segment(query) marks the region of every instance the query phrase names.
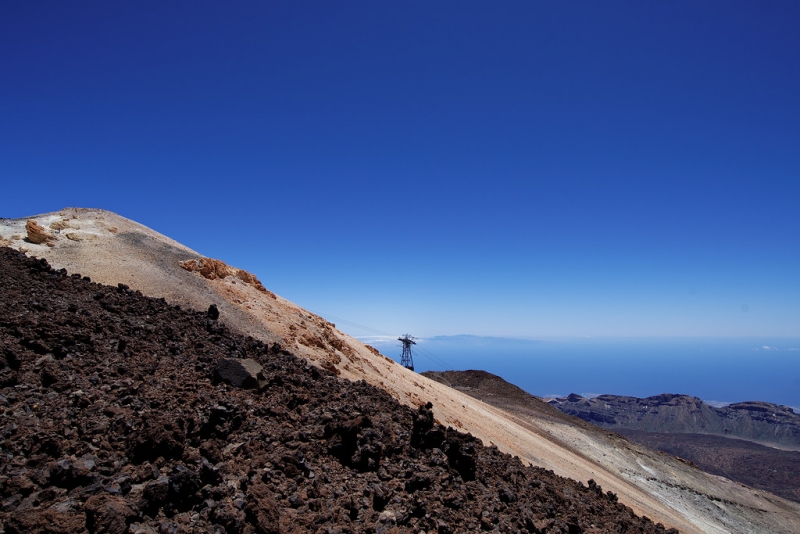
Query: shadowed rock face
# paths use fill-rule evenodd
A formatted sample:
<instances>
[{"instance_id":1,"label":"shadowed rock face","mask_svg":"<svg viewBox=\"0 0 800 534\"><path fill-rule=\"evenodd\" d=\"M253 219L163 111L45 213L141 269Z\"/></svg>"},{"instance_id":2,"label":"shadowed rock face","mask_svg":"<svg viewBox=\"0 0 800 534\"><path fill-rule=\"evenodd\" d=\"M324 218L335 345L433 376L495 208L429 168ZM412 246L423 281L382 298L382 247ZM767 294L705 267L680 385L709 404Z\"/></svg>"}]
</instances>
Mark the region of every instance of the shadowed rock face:
<instances>
[{"instance_id":1,"label":"shadowed rock face","mask_svg":"<svg viewBox=\"0 0 800 534\"><path fill-rule=\"evenodd\" d=\"M107 287L49 268L47 263L0 247L0 431L4 461L0 468L0 524L6 533L99 532L466 532L485 530L558 533L664 532L664 528L636 515L591 481L588 486L521 463L472 437L437 424L431 404L412 410L366 382L350 382L311 365L276 346L232 333L224 324L224 313L216 322L205 312L190 312L130 290L127 286ZM260 367L265 384L260 390L238 388L213 380L217 361L250 357Z\"/></svg>"},{"instance_id":2,"label":"shadowed rock face","mask_svg":"<svg viewBox=\"0 0 800 534\"><path fill-rule=\"evenodd\" d=\"M787 407L763 402L743 402L720 408L710 406L698 398L685 395L666 394L645 398L605 395L590 399L573 394L567 397L552 400L551 404L563 412L608 429L629 429L650 432L708 434L748 440L766 444L800 450L800 416Z\"/></svg>"}]
</instances>

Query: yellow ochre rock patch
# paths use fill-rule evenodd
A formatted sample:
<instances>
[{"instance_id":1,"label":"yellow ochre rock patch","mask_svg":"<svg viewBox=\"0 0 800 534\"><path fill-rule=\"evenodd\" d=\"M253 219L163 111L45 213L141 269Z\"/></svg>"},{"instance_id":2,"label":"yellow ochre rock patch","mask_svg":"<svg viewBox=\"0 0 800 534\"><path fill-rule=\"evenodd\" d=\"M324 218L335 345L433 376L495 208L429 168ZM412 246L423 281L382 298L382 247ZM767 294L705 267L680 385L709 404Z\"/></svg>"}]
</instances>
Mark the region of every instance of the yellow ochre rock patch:
<instances>
[{"instance_id":1,"label":"yellow ochre rock patch","mask_svg":"<svg viewBox=\"0 0 800 534\"><path fill-rule=\"evenodd\" d=\"M268 294L274 298L274 294L268 291L258 279L255 275L244 270L230 266L220 260L208 258L202 258L200 259L192 259L180 262L180 266L184 269L191 272L196 272L205 278L210 280L223 279L229 276L234 276L249 285L253 286L257 290Z\"/></svg>"},{"instance_id":2,"label":"yellow ochre rock patch","mask_svg":"<svg viewBox=\"0 0 800 534\"><path fill-rule=\"evenodd\" d=\"M40 244L49 243L55 239L55 236L49 232L35 221L31 219L27 221L26 225L27 237L30 242L36 244Z\"/></svg>"}]
</instances>

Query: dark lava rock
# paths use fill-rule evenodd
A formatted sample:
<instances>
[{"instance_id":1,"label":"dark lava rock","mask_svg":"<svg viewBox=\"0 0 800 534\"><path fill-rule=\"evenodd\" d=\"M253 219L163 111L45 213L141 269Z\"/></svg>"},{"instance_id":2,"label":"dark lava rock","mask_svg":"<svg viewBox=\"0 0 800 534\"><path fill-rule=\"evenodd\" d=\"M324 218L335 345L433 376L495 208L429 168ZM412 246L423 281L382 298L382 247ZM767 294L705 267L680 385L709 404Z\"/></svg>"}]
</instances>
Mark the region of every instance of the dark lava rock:
<instances>
[{"instance_id":1,"label":"dark lava rock","mask_svg":"<svg viewBox=\"0 0 800 534\"><path fill-rule=\"evenodd\" d=\"M87 466L86 462L68 459L61 459L54 463L49 472L49 482L55 486L69 489L90 484L94 479L90 470L90 466Z\"/></svg>"},{"instance_id":2,"label":"dark lava rock","mask_svg":"<svg viewBox=\"0 0 800 534\"><path fill-rule=\"evenodd\" d=\"M148 482L144 487L143 496L147 505L156 509L161 506L167 503L169 497L170 483L169 478L165 476L161 476L156 480Z\"/></svg>"},{"instance_id":3,"label":"dark lava rock","mask_svg":"<svg viewBox=\"0 0 800 534\"><path fill-rule=\"evenodd\" d=\"M106 287L50 269L46 261L28 258L12 249L0 248L0 452L0 530L7 534L95 532L333 533L420 532L453 533L479 531L555 533L584 532L664 533L663 529L601 491L524 464L466 434L436 424L431 404L412 410L366 382L351 382L309 365L281 348L230 332L222 322L212 321L208 313L182 310L123 287Z\"/></svg>"},{"instance_id":4,"label":"dark lava rock","mask_svg":"<svg viewBox=\"0 0 800 534\"><path fill-rule=\"evenodd\" d=\"M245 511L250 522L258 532L262 532L266 534L279 533L279 521L280 511L271 491L263 482L256 480L249 489L246 500Z\"/></svg>"},{"instance_id":5,"label":"dark lava rock","mask_svg":"<svg viewBox=\"0 0 800 534\"><path fill-rule=\"evenodd\" d=\"M86 526L90 533L95 533L124 534L127 530L128 524L138 516L122 498L106 494L91 496L85 503L84 508L86 515Z\"/></svg>"},{"instance_id":6,"label":"dark lava rock","mask_svg":"<svg viewBox=\"0 0 800 534\"><path fill-rule=\"evenodd\" d=\"M5 517L5 534L73 534L85 531L85 515L81 513L62 513L52 509L45 509L41 509L15 511Z\"/></svg>"},{"instance_id":7,"label":"dark lava rock","mask_svg":"<svg viewBox=\"0 0 800 534\"><path fill-rule=\"evenodd\" d=\"M263 373L263 367L257 362L251 359L222 358L217 361L215 369L215 376L217 380L231 385L235 387L247 389L262 388L266 386L267 381Z\"/></svg>"}]
</instances>

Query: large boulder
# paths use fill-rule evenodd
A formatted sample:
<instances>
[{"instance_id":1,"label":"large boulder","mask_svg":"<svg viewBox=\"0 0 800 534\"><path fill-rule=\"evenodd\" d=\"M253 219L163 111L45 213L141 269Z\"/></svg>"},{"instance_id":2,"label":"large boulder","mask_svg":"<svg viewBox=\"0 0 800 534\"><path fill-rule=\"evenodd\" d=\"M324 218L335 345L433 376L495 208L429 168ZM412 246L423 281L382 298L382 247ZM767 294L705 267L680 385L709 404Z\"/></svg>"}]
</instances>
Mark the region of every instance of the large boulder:
<instances>
[{"instance_id":1,"label":"large boulder","mask_svg":"<svg viewBox=\"0 0 800 534\"><path fill-rule=\"evenodd\" d=\"M222 358L218 360L215 370L215 378L219 381L227 383L235 387L247 389L262 389L267 385L267 381L263 373L263 369L261 365L252 359Z\"/></svg>"},{"instance_id":2,"label":"large boulder","mask_svg":"<svg viewBox=\"0 0 800 534\"><path fill-rule=\"evenodd\" d=\"M128 524L138 516L130 507L122 497L105 494L91 496L84 505L84 510L86 514L86 526L90 533L95 533L124 534L128 529Z\"/></svg>"},{"instance_id":3,"label":"large boulder","mask_svg":"<svg viewBox=\"0 0 800 534\"><path fill-rule=\"evenodd\" d=\"M55 236L49 232L35 221L31 219L27 221L26 226L27 237L30 242L36 244L42 244L50 242L54 240Z\"/></svg>"}]
</instances>

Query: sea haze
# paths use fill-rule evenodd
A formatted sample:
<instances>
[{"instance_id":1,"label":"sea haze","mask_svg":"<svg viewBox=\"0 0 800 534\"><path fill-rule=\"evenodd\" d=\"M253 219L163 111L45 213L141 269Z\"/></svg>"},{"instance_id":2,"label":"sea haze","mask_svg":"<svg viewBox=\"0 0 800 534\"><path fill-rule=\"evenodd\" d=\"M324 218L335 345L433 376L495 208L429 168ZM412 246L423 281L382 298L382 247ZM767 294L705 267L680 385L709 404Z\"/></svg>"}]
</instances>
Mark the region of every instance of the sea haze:
<instances>
[{"instance_id":1,"label":"sea haze","mask_svg":"<svg viewBox=\"0 0 800 534\"><path fill-rule=\"evenodd\" d=\"M800 338L586 338L524 339L457 335L419 339L414 347L414 362L416 371L481 369L496 374L537 396L562 396L573 392L586 396L606 393L644 397L665 393L688 394L706 400L726 403L756 400L791 406L797 411L800 406ZM361 338L385 354L399 361L402 348L397 340L384 338Z\"/></svg>"}]
</instances>

